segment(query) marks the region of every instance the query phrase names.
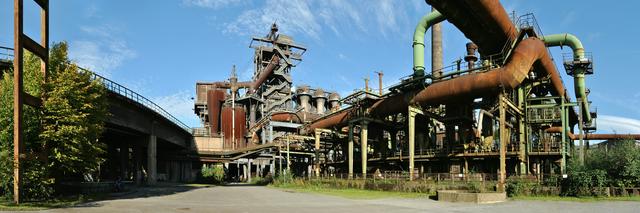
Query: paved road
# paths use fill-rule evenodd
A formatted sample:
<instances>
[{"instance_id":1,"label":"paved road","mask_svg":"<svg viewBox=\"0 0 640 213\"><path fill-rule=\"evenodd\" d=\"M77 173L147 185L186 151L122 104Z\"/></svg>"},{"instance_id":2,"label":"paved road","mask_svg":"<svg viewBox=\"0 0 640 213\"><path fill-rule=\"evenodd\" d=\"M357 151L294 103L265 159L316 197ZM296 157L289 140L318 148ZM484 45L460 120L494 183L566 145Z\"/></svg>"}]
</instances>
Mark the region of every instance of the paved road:
<instances>
[{"instance_id":1,"label":"paved road","mask_svg":"<svg viewBox=\"0 0 640 213\"><path fill-rule=\"evenodd\" d=\"M128 198L88 203L79 207L64 209L52 209L44 212L171 212L310 212L365 212L369 213L382 212L386 213L395 212L464 212L521 213L530 212L535 213L566 212L640 212L640 202L590 202L586 203L574 202L517 201L483 205L439 202L425 198L415 199L405 199L395 198L371 200L354 200L331 196L286 191L264 187L252 186L231 186L227 187L193 188L164 187L144 189Z\"/></svg>"}]
</instances>

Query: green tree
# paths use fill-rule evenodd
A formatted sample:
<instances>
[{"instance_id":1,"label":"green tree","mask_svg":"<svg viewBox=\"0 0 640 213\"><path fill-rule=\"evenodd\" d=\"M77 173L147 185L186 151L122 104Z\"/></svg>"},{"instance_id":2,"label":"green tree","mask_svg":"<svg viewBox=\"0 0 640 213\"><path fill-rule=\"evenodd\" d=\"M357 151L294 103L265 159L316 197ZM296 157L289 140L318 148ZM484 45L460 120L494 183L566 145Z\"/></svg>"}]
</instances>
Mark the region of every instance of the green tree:
<instances>
[{"instance_id":1,"label":"green tree","mask_svg":"<svg viewBox=\"0 0 640 213\"><path fill-rule=\"evenodd\" d=\"M20 161L23 172L23 198L30 199L43 199L52 195L54 182L66 177L77 177L97 170L99 164L104 161L105 144L98 140L104 128L104 121L108 115L107 110L106 90L100 81L92 81L89 73L79 70L76 65L71 64L67 56L67 44L63 42L52 45L50 52L48 79L44 82L40 68L40 59L25 50L24 63L24 89L27 93L43 98L42 108L24 107L24 149L26 158ZM13 71L9 70L0 77L0 194L10 198L13 193Z\"/></svg>"},{"instance_id":2,"label":"green tree","mask_svg":"<svg viewBox=\"0 0 640 213\"><path fill-rule=\"evenodd\" d=\"M615 142L610 148L599 148L590 150L585 166L590 169L597 169L606 171L607 175L610 179L611 185L619 187L633 187L640 186L640 149L633 140L624 140Z\"/></svg>"},{"instance_id":3,"label":"green tree","mask_svg":"<svg viewBox=\"0 0 640 213\"><path fill-rule=\"evenodd\" d=\"M25 105L23 109L24 143L24 154L27 157L21 160L23 188L23 198L30 199L39 199L49 197L52 193L52 181L48 176L48 168L46 165L47 153L42 149L44 141L39 137L42 127L41 122L42 114L42 110ZM0 194L7 197L13 197L13 160L14 156L13 151L13 70L6 71L0 80ZM37 97L42 95L42 75L40 69L40 59L29 52L25 51L24 60L24 68L23 79L25 92Z\"/></svg>"},{"instance_id":4,"label":"green tree","mask_svg":"<svg viewBox=\"0 0 640 213\"><path fill-rule=\"evenodd\" d=\"M105 144L99 140L104 128L104 122L108 114L107 108L106 91L101 81L92 81L90 73L82 71L67 58L67 44L63 42L53 45L51 56L57 58L51 62L50 77L44 86L45 96L43 103L43 130L40 136L45 142L45 147L49 152L49 165L52 171L52 175L57 179L91 173L96 171L98 167L104 160Z\"/></svg>"}]
</instances>

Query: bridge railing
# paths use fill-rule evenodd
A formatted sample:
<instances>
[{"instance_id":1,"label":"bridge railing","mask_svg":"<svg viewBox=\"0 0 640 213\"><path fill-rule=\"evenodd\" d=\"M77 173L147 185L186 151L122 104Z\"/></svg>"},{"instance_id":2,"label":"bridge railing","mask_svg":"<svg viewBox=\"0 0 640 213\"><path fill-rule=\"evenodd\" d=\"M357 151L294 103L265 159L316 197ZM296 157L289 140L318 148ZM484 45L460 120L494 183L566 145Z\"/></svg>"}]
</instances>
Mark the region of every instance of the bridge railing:
<instances>
[{"instance_id":1,"label":"bridge railing","mask_svg":"<svg viewBox=\"0 0 640 213\"><path fill-rule=\"evenodd\" d=\"M115 93L125 97L150 109L164 117L178 126L182 128L187 132L192 133L191 128L176 118L161 107L145 97L113 81L91 71L81 67L78 67L81 72L85 72L91 75L91 80L100 80L108 90ZM14 59L12 54L13 48L6 47L0 46L0 60L4 60L9 61Z\"/></svg>"},{"instance_id":2,"label":"bridge railing","mask_svg":"<svg viewBox=\"0 0 640 213\"><path fill-rule=\"evenodd\" d=\"M83 68L79 67L79 71L89 73L91 80L97 80L101 81L107 90L125 97L152 110L185 130L190 133L192 133L191 128L176 118L168 112L150 100L134 91L123 86L113 81L93 72Z\"/></svg>"}]
</instances>

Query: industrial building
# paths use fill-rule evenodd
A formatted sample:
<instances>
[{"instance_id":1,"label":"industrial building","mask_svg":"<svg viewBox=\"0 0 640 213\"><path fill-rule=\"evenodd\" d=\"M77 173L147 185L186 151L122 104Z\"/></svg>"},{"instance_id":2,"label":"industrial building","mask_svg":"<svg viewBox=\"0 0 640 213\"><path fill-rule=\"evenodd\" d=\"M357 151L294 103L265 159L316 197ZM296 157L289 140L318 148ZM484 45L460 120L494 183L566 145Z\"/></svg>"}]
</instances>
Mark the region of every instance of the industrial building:
<instances>
[{"instance_id":1,"label":"industrial building","mask_svg":"<svg viewBox=\"0 0 640 213\"><path fill-rule=\"evenodd\" d=\"M382 73L379 73L380 88L372 89L367 86L351 94L340 94L325 91L318 85L295 87L291 74L307 49L279 31L275 23L265 37L252 37L254 72L252 80L240 81L233 70L229 78L219 82L196 82L195 112L201 119L204 127L194 130L195 144L198 151L198 161L205 163L225 163L229 176L239 179L289 171L299 176L323 175L354 178L365 178L375 173L390 172L407 175L408 179L419 178L431 173L445 173L455 177L470 178L472 173L494 174L493 178L503 184L508 175L527 175L539 178L547 174L565 174L567 159L581 156L573 141L640 138L639 135L593 134L597 127L597 116L588 97L587 79L594 73L593 58L579 38L567 32L542 33L533 14L516 15L507 13L498 0L460 1L426 0L433 10L418 21L413 38L413 71L389 88L382 88ZM440 25L444 20L451 23L472 42L452 46L466 49L466 53L454 66L442 67L442 35ZM547 49L567 47L573 51L564 56L559 69ZM432 53L430 70L425 65L424 50L430 46ZM574 82L575 88L566 88L561 77ZM429 29L432 33L429 40L427 35Z\"/></svg>"}]
</instances>

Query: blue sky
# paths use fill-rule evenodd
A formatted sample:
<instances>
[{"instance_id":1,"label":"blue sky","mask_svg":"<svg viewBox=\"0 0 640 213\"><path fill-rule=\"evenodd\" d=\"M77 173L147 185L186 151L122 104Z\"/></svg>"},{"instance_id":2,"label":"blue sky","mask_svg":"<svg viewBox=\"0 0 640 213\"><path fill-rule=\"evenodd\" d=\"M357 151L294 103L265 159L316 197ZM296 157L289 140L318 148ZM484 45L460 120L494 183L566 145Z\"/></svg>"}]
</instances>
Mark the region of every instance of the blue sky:
<instances>
[{"instance_id":1,"label":"blue sky","mask_svg":"<svg viewBox=\"0 0 640 213\"><path fill-rule=\"evenodd\" d=\"M308 48L303 60L292 72L295 84L306 84L345 94L364 85L363 78L369 77L375 82L377 77L374 71L383 70L385 85L395 83L399 77L411 74L412 60L411 41L416 22L431 9L423 0L311 0L307 1L287 0L139 0L135 1L117 0L66 0L52 1L50 23L51 41L69 41L71 58L82 66L90 68L148 97L191 126L199 126L199 121L192 111L195 82L222 80L228 77L232 65L236 64L241 80L247 80L251 75L252 50L248 46L252 35L263 36L275 20L280 26L280 32L293 36L295 40ZM590 99L599 113L599 132L638 133L640 129L640 87L637 82L640 75L635 69L640 53L640 44L635 42L640 32L637 21L632 17L640 3L636 1L622 1L615 4L600 4L582 1L554 1L552 5L533 1L501 1L507 10L523 14L531 12L535 14L544 34L572 33L581 38L587 51L594 54L595 74L587 77L587 85L591 90ZM467 39L449 23L444 23L444 60L446 65L462 56ZM13 0L0 0L0 46L13 46ZM25 0L25 32L39 41L39 18L35 3ZM562 52L570 52L569 48L551 48L559 65ZM563 73L563 78L568 88L573 88L572 79Z\"/></svg>"}]
</instances>

